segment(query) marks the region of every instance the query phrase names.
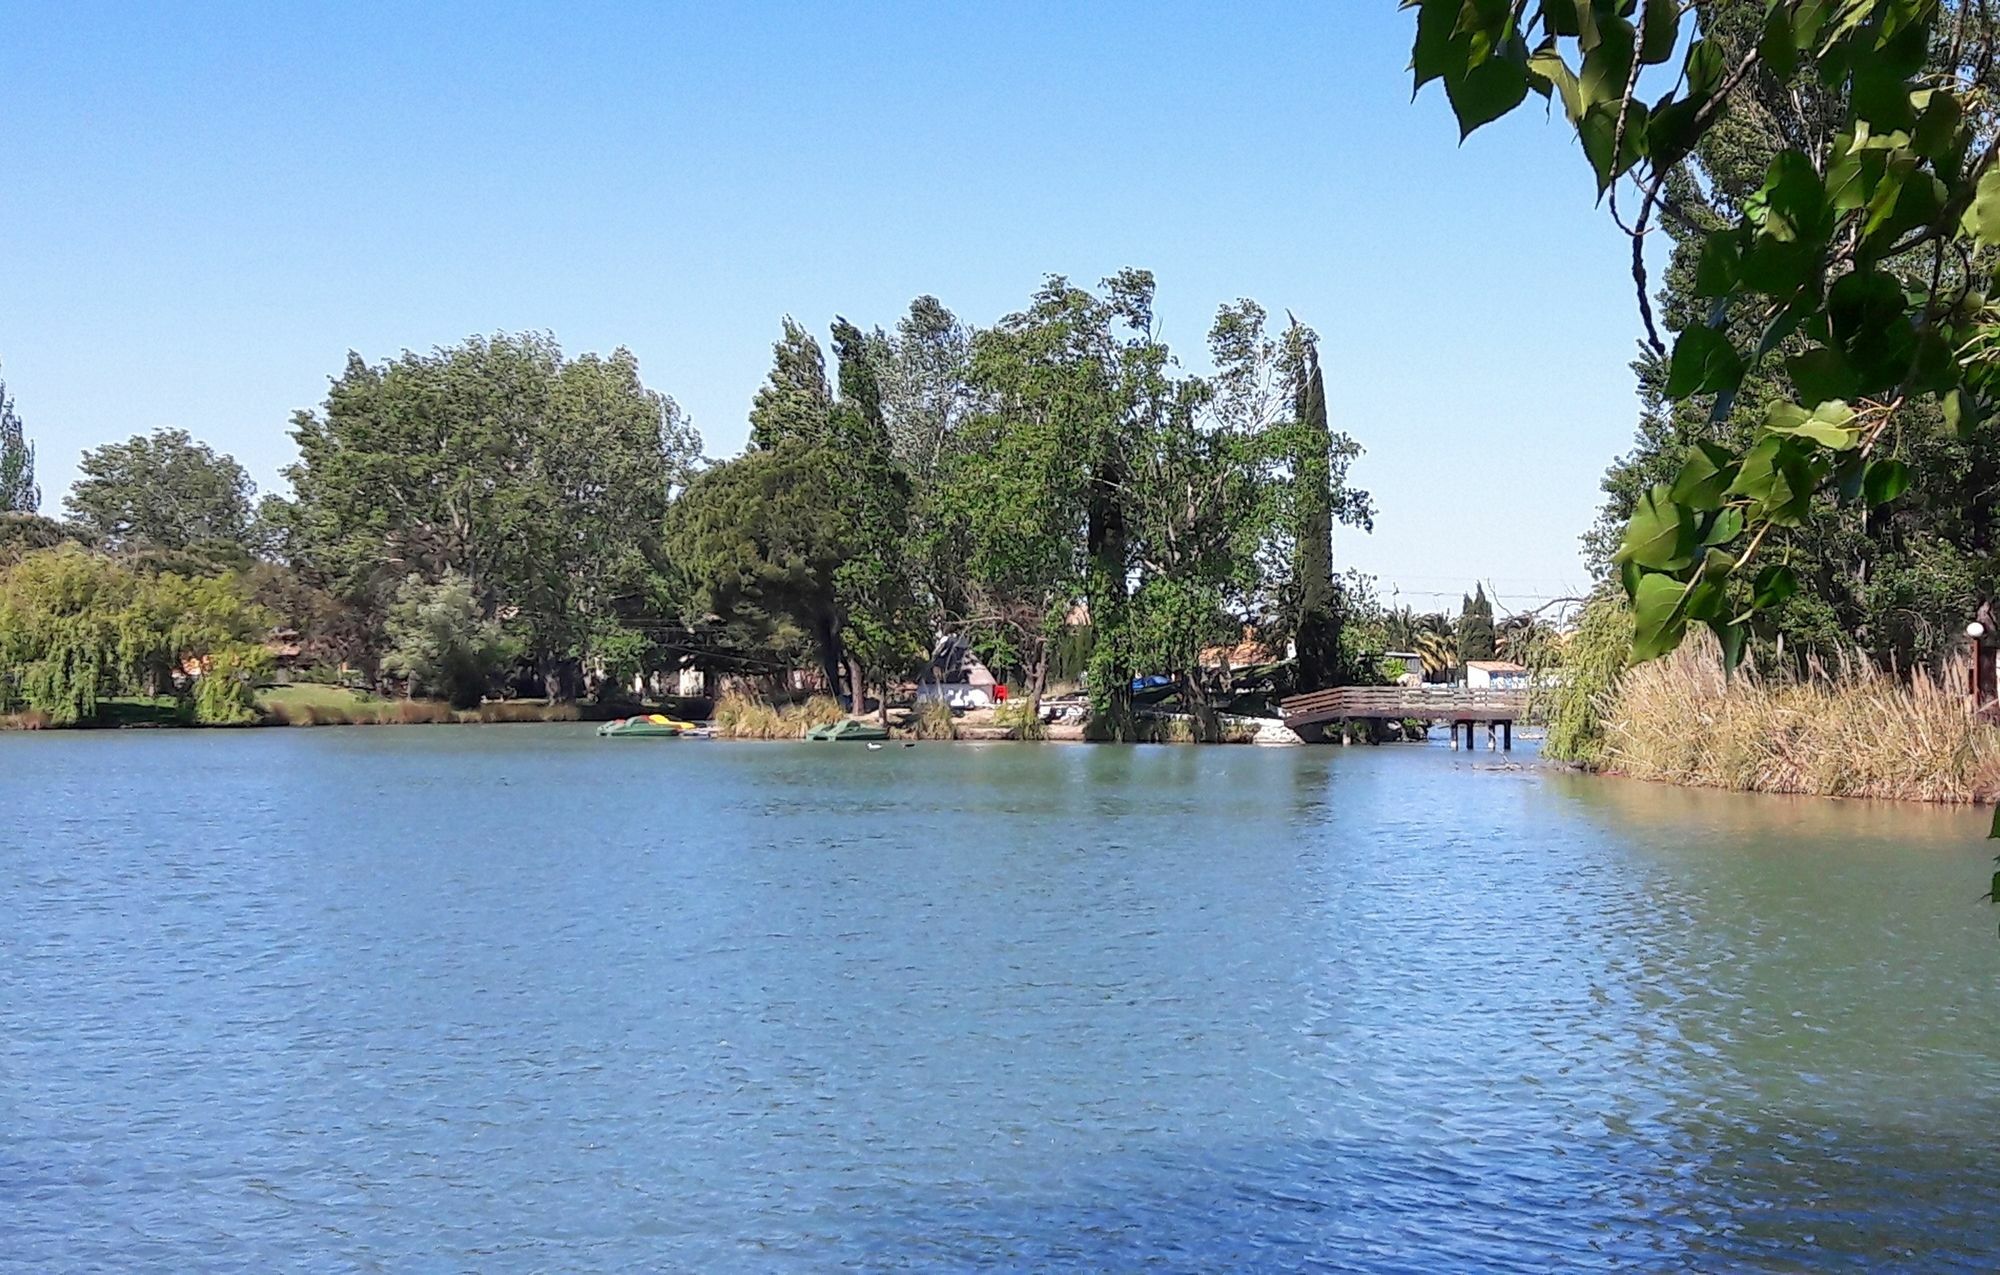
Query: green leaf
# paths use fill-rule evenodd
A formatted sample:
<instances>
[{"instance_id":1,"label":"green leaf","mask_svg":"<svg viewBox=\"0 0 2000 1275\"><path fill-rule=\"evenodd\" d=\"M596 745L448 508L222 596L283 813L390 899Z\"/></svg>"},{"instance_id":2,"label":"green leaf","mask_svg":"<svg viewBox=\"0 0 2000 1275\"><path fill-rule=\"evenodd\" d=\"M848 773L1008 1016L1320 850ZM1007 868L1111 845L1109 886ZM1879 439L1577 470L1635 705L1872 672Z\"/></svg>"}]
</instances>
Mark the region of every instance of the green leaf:
<instances>
[{"instance_id":1,"label":"green leaf","mask_svg":"<svg viewBox=\"0 0 2000 1275\"><path fill-rule=\"evenodd\" d=\"M1560 95L1566 115L1573 123L1579 119L1583 110L1577 78L1560 53L1551 46L1537 51L1529 57L1527 65L1530 72L1548 81Z\"/></svg>"},{"instance_id":2,"label":"green leaf","mask_svg":"<svg viewBox=\"0 0 2000 1275\"><path fill-rule=\"evenodd\" d=\"M1872 462L1867 468L1864 484L1864 494L1870 506L1878 506L1894 500L1908 488L1910 480L1909 470L1905 463L1896 459L1885 459Z\"/></svg>"},{"instance_id":3,"label":"green leaf","mask_svg":"<svg viewBox=\"0 0 2000 1275\"><path fill-rule=\"evenodd\" d=\"M1981 415L1977 401L1960 389L1953 389L1943 397L1943 413L1945 421L1959 439L1964 440L1969 439L1979 423Z\"/></svg>"},{"instance_id":4,"label":"green leaf","mask_svg":"<svg viewBox=\"0 0 2000 1275\"><path fill-rule=\"evenodd\" d=\"M1768 12L1763 33L1759 41L1759 55L1766 68L1781 81L1788 79L1796 72L1798 61L1798 47L1786 7L1781 5L1772 5Z\"/></svg>"},{"instance_id":5,"label":"green leaf","mask_svg":"<svg viewBox=\"0 0 2000 1275\"><path fill-rule=\"evenodd\" d=\"M1831 399L1846 399L1858 393L1858 381L1844 356L1839 350L1822 346L1816 346L1786 360L1785 366L1800 399L1806 402L1821 402Z\"/></svg>"},{"instance_id":6,"label":"green leaf","mask_svg":"<svg viewBox=\"0 0 2000 1275\"><path fill-rule=\"evenodd\" d=\"M1832 211L1819 173L1805 155L1795 150L1785 150L1772 161L1763 187L1746 202L1746 211L1766 235L1781 242L1823 244L1832 231Z\"/></svg>"},{"instance_id":7,"label":"green leaf","mask_svg":"<svg viewBox=\"0 0 2000 1275\"><path fill-rule=\"evenodd\" d=\"M1742 533L1744 522L1742 511L1734 507L1727 507L1716 513L1701 538L1701 544L1706 547L1724 545L1733 541Z\"/></svg>"},{"instance_id":8,"label":"green leaf","mask_svg":"<svg viewBox=\"0 0 2000 1275\"><path fill-rule=\"evenodd\" d=\"M1698 39L1692 44L1684 61L1684 69L1688 86L1688 97L1693 100L1706 99L1714 93L1727 73L1727 61L1722 50L1712 40Z\"/></svg>"},{"instance_id":9,"label":"green leaf","mask_svg":"<svg viewBox=\"0 0 2000 1275\"><path fill-rule=\"evenodd\" d=\"M1686 619L1681 604L1685 588L1681 582L1669 575L1649 573L1640 577L1633 595L1634 625L1633 655L1635 660L1643 662L1668 653L1678 645L1685 633Z\"/></svg>"},{"instance_id":10,"label":"green leaf","mask_svg":"<svg viewBox=\"0 0 2000 1275\"><path fill-rule=\"evenodd\" d=\"M1687 457L1672 486L1671 498L1675 503L1696 511L1705 512L1719 510L1724 502L1724 495L1736 474L1735 456L1727 449L1713 442L1699 441L1688 449Z\"/></svg>"},{"instance_id":11,"label":"green leaf","mask_svg":"<svg viewBox=\"0 0 2000 1275\"><path fill-rule=\"evenodd\" d=\"M1740 665L1746 648L1747 631L1743 625L1711 619L1707 624L1715 634L1721 646L1724 671L1726 676L1732 675Z\"/></svg>"},{"instance_id":12,"label":"green leaf","mask_svg":"<svg viewBox=\"0 0 2000 1275\"><path fill-rule=\"evenodd\" d=\"M1639 59L1642 64L1652 65L1666 62L1671 56L1678 42L1680 13L1677 0L1645 0L1643 12Z\"/></svg>"},{"instance_id":13,"label":"green leaf","mask_svg":"<svg viewBox=\"0 0 2000 1275\"><path fill-rule=\"evenodd\" d=\"M1464 44L1455 39L1457 21L1461 5L1454 0L1420 0L1412 58L1412 69L1415 79L1413 91L1420 90L1429 81L1451 75L1463 75L1465 68L1466 50Z\"/></svg>"},{"instance_id":14,"label":"green leaf","mask_svg":"<svg viewBox=\"0 0 2000 1275\"><path fill-rule=\"evenodd\" d=\"M1990 167L1979 179L1974 197L1961 222L1964 231L1985 244L2000 244L2000 167Z\"/></svg>"},{"instance_id":15,"label":"green leaf","mask_svg":"<svg viewBox=\"0 0 2000 1275\"><path fill-rule=\"evenodd\" d=\"M1712 298L1728 296L1734 291L1740 277L1740 249L1736 238L1731 232L1717 231L1706 236L1696 269L1694 295L1699 298Z\"/></svg>"},{"instance_id":16,"label":"green leaf","mask_svg":"<svg viewBox=\"0 0 2000 1275\"><path fill-rule=\"evenodd\" d=\"M1578 77L1585 108L1622 101L1632 67L1637 36L1630 22L1619 16L1600 14L1597 19L1598 41L1586 47Z\"/></svg>"},{"instance_id":17,"label":"green leaf","mask_svg":"<svg viewBox=\"0 0 2000 1275\"><path fill-rule=\"evenodd\" d=\"M1741 379L1744 370L1741 359L1724 333L1715 328L1698 325L1683 329L1676 341L1670 364L1666 393L1670 399L1682 399L1696 393L1713 392L1734 388Z\"/></svg>"},{"instance_id":18,"label":"green leaf","mask_svg":"<svg viewBox=\"0 0 2000 1275\"><path fill-rule=\"evenodd\" d=\"M1993 817L1991 828L1988 835L1988 839L2000 839L2000 807L1996 807ZM2000 891L2000 873L1996 873L1996 891Z\"/></svg>"},{"instance_id":19,"label":"green leaf","mask_svg":"<svg viewBox=\"0 0 2000 1275\"><path fill-rule=\"evenodd\" d=\"M1752 607L1761 610L1776 606L1795 594L1798 587L1797 575L1789 565L1777 564L1765 568L1757 577L1752 590Z\"/></svg>"},{"instance_id":20,"label":"green leaf","mask_svg":"<svg viewBox=\"0 0 2000 1275\"><path fill-rule=\"evenodd\" d=\"M1657 485L1641 497L1628 524L1617 558L1653 570L1677 570L1691 564L1696 546L1695 526L1691 511L1673 502L1670 487Z\"/></svg>"},{"instance_id":21,"label":"green leaf","mask_svg":"<svg viewBox=\"0 0 2000 1275\"><path fill-rule=\"evenodd\" d=\"M1766 429L1772 434L1809 439L1836 451L1851 449L1859 444L1860 430L1852 424L1856 416L1844 401L1836 400L1823 403L1809 412L1795 404L1779 400L1772 403L1767 411Z\"/></svg>"},{"instance_id":22,"label":"green leaf","mask_svg":"<svg viewBox=\"0 0 2000 1275\"><path fill-rule=\"evenodd\" d=\"M1723 616L1727 601L1726 581L1737 562L1732 556L1718 549L1709 549L1695 580L1687 592L1683 609L1687 617L1694 620L1711 621Z\"/></svg>"},{"instance_id":23,"label":"green leaf","mask_svg":"<svg viewBox=\"0 0 2000 1275\"><path fill-rule=\"evenodd\" d=\"M1507 57L1495 55L1471 67L1461 75L1445 77L1446 94L1459 123L1462 141L1478 128L1507 114L1525 100L1529 85L1525 67Z\"/></svg>"}]
</instances>

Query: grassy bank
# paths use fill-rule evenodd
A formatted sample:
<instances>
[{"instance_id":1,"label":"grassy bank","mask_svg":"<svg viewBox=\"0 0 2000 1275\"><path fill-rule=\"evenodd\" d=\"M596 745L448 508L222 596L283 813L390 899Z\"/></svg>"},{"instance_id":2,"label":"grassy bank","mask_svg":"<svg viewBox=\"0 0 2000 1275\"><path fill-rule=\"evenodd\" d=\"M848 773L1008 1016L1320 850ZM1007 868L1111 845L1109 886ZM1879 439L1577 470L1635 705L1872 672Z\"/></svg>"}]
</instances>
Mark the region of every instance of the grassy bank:
<instances>
[{"instance_id":1,"label":"grassy bank","mask_svg":"<svg viewBox=\"0 0 2000 1275\"><path fill-rule=\"evenodd\" d=\"M1906 682L1859 663L1794 677L1762 678L1747 670L1725 680L1716 644L1692 639L1670 656L1626 670L1604 702L1601 765L1608 771L1636 778L1745 791L1967 803L2000 800L2000 729L1976 723L1956 680L1943 685L1923 674Z\"/></svg>"}]
</instances>

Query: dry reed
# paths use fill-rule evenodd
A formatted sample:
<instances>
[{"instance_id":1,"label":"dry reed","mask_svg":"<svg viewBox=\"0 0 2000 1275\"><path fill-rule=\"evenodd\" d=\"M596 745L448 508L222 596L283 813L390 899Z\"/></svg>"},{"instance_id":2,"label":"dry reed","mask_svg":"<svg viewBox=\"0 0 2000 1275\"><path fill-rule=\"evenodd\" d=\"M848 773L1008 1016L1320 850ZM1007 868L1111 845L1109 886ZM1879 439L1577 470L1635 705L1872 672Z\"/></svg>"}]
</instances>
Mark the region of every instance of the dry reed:
<instances>
[{"instance_id":1,"label":"dry reed","mask_svg":"<svg viewBox=\"0 0 2000 1275\"><path fill-rule=\"evenodd\" d=\"M511 723L560 722L581 720L581 711L575 703L562 703L550 704L537 701L492 701L481 704L474 715L476 721L488 724Z\"/></svg>"},{"instance_id":2,"label":"dry reed","mask_svg":"<svg viewBox=\"0 0 2000 1275\"><path fill-rule=\"evenodd\" d=\"M829 696L814 696L801 703L780 708L765 701L732 692L724 695L715 704L713 715L714 734L719 738L780 740L801 738L808 729L842 720L845 714L838 702Z\"/></svg>"},{"instance_id":3,"label":"dry reed","mask_svg":"<svg viewBox=\"0 0 2000 1275\"><path fill-rule=\"evenodd\" d=\"M932 741L946 741L955 739L957 735L955 716L949 705L937 700L929 700L920 704L911 712L903 729L904 734L913 739Z\"/></svg>"},{"instance_id":4,"label":"dry reed","mask_svg":"<svg viewBox=\"0 0 2000 1275\"><path fill-rule=\"evenodd\" d=\"M1725 679L1716 642L1705 634L1687 641L1673 655L1628 669L1606 704L1604 768L1630 777L1743 791L1904 799L1959 803L1992 801L2000 796L2000 730L1974 721L1965 696L1950 688L1964 672L1947 668L1945 685L1923 672L1905 680L1885 673L1856 656L1832 671L1818 666L1799 676L1761 678L1747 670Z\"/></svg>"}]
</instances>

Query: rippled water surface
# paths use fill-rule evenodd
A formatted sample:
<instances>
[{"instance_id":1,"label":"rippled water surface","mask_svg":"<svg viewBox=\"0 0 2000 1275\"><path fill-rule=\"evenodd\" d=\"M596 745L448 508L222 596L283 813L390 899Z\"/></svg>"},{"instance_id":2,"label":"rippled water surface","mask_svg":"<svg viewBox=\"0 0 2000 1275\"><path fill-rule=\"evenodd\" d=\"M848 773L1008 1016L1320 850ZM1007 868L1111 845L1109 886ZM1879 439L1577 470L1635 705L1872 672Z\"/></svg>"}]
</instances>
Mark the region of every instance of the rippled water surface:
<instances>
[{"instance_id":1,"label":"rippled water surface","mask_svg":"<svg viewBox=\"0 0 2000 1275\"><path fill-rule=\"evenodd\" d=\"M1898 807L1700 794L1514 769L1440 748L1322 749L768 745L599 739L575 727L0 736L0 1270L747 1270L910 1267L1439 1270L2000 1268L2000 956L1977 817Z\"/></svg>"}]
</instances>

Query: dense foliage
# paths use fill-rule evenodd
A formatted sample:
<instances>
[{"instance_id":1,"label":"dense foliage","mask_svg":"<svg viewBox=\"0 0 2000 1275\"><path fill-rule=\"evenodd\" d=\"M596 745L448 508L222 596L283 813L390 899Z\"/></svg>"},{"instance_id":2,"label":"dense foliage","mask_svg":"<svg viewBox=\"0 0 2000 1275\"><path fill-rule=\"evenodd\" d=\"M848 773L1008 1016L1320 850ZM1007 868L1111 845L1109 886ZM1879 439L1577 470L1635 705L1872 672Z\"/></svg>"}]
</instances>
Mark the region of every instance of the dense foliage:
<instances>
[{"instance_id":1,"label":"dense foliage","mask_svg":"<svg viewBox=\"0 0 2000 1275\"><path fill-rule=\"evenodd\" d=\"M263 643L271 618L252 602L246 582L234 573L198 577L146 572L72 544L31 552L0 573L0 709L23 707L45 714L54 725L69 725L94 719L103 699L119 695L177 696L192 721L225 725L251 719L255 681L270 669L270 656Z\"/></svg>"},{"instance_id":2,"label":"dense foliage","mask_svg":"<svg viewBox=\"0 0 2000 1275\"><path fill-rule=\"evenodd\" d=\"M1643 366L1650 408L1638 452L1611 475L1612 514L1626 522L1615 549L1598 537L1634 606L1634 654L1645 659L1675 647L1692 621L1711 627L1732 666L1756 637L1775 643L1785 630L1913 659L1935 654L1947 623L1993 585L1990 546L1999 444L1989 407L2000 393L1991 284L2000 227L1993 23L1983 5L1932 0L1722 0L1688 5L1648 0L1555 0L1462 4L1454 0L1405 0L1419 11L1413 61L1418 86L1441 79L1465 133L1518 107L1531 90L1560 103L1620 223L1633 237L1633 270L1651 347ZM1657 218L1679 243L1663 316L1676 335L1670 348L1653 334L1642 247Z\"/></svg>"},{"instance_id":3,"label":"dense foliage","mask_svg":"<svg viewBox=\"0 0 2000 1275\"><path fill-rule=\"evenodd\" d=\"M207 546L249 551L254 487L246 471L234 459L192 439L186 431L165 429L86 451L78 465L81 475L64 502L72 521L89 535L111 548L144 547L179 551Z\"/></svg>"},{"instance_id":4,"label":"dense foliage","mask_svg":"<svg viewBox=\"0 0 2000 1275\"><path fill-rule=\"evenodd\" d=\"M62 524L19 513L0 526L0 562L19 561L7 693L67 721L89 720L100 697L136 687L187 695L197 717L227 720L249 702L235 693L275 652L304 672L473 705L489 694L622 695L647 676L688 668L779 675L810 667L857 712L923 671L940 637L959 637L1035 704L1056 679L1083 680L1107 737L1134 739L1133 681L1163 674L1202 738L1221 738L1220 701L1235 692L1211 654L1254 634L1266 651L1295 642L1305 683L1373 676L1380 635L1365 582L1333 575L1334 526L1371 524L1372 504L1346 480L1359 447L1332 429L1313 334L1295 323L1274 334L1261 307L1243 300L1218 311L1202 375L1186 368L1156 332L1151 275L1132 269L1088 290L1056 276L989 329L970 328L933 297L919 297L891 331L834 319L829 344L785 318L741 457L709 463L672 400L642 384L630 353L569 358L545 335L502 335L373 364L352 353L319 410L294 414L290 495L261 501L239 463L174 429L87 451ZM109 618L143 613L162 637L141 642ZM251 615L264 617L263 643L245 647ZM225 635L191 620L228 614Z\"/></svg>"}]
</instances>

